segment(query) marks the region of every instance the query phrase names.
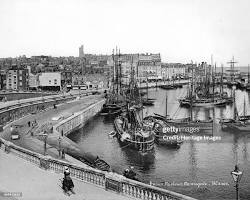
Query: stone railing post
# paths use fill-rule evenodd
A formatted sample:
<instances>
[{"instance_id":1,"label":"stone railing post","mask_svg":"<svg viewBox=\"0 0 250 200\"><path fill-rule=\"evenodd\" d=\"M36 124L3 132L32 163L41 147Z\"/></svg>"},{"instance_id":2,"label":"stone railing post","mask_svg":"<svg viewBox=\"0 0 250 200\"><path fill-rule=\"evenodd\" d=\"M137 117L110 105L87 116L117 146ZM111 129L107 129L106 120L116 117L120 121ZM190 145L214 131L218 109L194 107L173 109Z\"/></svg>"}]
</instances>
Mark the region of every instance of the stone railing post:
<instances>
[{"instance_id":1,"label":"stone railing post","mask_svg":"<svg viewBox=\"0 0 250 200\"><path fill-rule=\"evenodd\" d=\"M6 153L9 153L10 152L11 144L7 141L6 141L4 146L5 148L4 149Z\"/></svg>"},{"instance_id":2,"label":"stone railing post","mask_svg":"<svg viewBox=\"0 0 250 200\"><path fill-rule=\"evenodd\" d=\"M41 156L39 157L40 161L40 168L42 168L46 170L49 169L49 158L45 156Z\"/></svg>"},{"instance_id":3,"label":"stone railing post","mask_svg":"<svg viewBox=\"0 0 250 200\"><path fill-rule=\"evenodd\" d=\"M111 172L107 173L106 172L105 179L105 190L111 190L116 192L119 193L122 191L122 179L125 178L121 175Z\"/></svg>"}]
</instances>

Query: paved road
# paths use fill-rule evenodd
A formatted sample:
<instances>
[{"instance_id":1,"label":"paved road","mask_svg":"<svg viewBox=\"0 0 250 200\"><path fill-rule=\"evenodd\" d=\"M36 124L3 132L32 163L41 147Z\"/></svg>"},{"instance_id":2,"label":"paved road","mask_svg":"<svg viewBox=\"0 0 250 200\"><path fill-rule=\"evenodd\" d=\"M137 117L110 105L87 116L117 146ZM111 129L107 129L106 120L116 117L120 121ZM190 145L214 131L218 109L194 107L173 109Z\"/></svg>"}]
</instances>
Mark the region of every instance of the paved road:
<instances>
[{"instance_id":1,"label":"paved road","mask_svg":"<svg viewBox=\"0 0 250 200\"><path fill-rule=\"evenodd\" d=\"M81 94L81 95L86 93L90 93L97 90L85 90L81 91L83 90L78 91L80 90L71 90L70 92L66 93L61 92L57 94L52 95L48 95L44 94L45 95L44 97L42 93L40 97L37 97L25 99L16 100L4 102L0 102L0 109L2 109L2 108L14 105L21 103L25 103L33 101L37 101L43 99L50 99L52 98L65 96L76 95ZM102 89L96 91L98 91L98 92L102 92L104 91L103 89L101 90Z\"/></svg>"},{"instance_id":2,"label":"paved road","mask_svg":"<svg viewBox=\"0 0 250 200\"><path fill-rule=\"evenodd\" d=\"M73 113L84 109L94 103L102 99L101 95L92 95L90 96L82 97L81 99L70 101L72 102L65 103L58 106L57 109L50 109L40 113L34 114L29 115L10 124L6 126L4 130L0 135L1 137L14 143L15 144L35 152L42 154L44 153L44 143L43 138L37 136L35 132L33 137L29 131L33 128L28 126L28 121L32 122L36 119L37 125L34 129L39 129L39 127L44 126L49 123L54 124L60 121L53 121L52 118L58 116L69 116ZM11 140L10 129L12 125L19 125L18 129L20 134L20 140ZM57 149L53 148L48 145L47 154L55 158L59 158L59 154ZM72 147L77 144L74 143L66 137L62 138L61 146L66 148L68 146ZM54 137L52 133L51 135L48 135L48 144L55 145L57 146L59 144L58 140L58 136ZM67 156L66 159L71 159L71 161L76 160L70 158L72 157Z\"/></svg>"},{"instance_id":3,"label":"paved road","mask_svg":"<svg viewBox=\"0 0 250 200\"><path fill-rule=\"evenodd\" d=\"M124 196L111 192L107 191L92 184L87 183L74 179L73 180L75 186L74 191L75 189L76 194L70 196L70 197L64 194L60 186L60 181L63 177L63 174L58 174L51 171L47 171L40 168L10 153L8 154L4 153L0 148L0 200L11 200L15 199L26 200L62 200L67 199L74 200L99 200L103 199L108 200L120 200L131 199ZM18 197L14 198L4 197L2 192L21 192L23 197Z\"/></svg>"}]
</instances>

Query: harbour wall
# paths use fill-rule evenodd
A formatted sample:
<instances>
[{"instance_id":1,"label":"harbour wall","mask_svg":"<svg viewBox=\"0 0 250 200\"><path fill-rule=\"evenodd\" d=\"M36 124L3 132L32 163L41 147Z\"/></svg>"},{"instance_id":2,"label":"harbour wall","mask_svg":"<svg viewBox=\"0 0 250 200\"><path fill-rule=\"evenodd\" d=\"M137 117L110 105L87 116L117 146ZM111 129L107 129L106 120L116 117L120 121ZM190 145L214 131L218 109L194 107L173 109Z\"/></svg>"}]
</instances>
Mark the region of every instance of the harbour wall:
<instances>
[{"instance_id":1,"label":"harbour wall","mask_svg":"<svg viewBox=\"0 0 250 200\"><path fill-rule=\"evenodd\" d=\"M80 128L86 124L86 122L96 115L96 114L100 112L106 100L104 99L96 103L76 113L75 113L71 116L61 121L57 124L55 125L53 129L57 131L59 135L64 136L66 136L75 130L79 129Z\"/></svg>"}]
</instances>

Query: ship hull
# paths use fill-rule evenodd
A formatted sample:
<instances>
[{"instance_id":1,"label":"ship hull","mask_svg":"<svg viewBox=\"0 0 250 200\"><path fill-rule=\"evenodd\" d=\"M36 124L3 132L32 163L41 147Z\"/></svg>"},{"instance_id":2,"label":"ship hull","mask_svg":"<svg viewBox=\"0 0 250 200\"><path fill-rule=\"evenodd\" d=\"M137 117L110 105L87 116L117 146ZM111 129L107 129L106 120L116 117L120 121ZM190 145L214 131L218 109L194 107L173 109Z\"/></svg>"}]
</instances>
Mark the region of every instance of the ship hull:
<instances>
[{"instance_id":1,"label":"ship hull","mask_svg":"<svg viewBox=\"0 0 250 200\"><path fill-rule=\"evenodd\" d=\"M238 122L234 123L221 123L221 126L222 130L227 131L243 132L249 132L250 130L250 124L246 124Z\"/></svg>"},{"instance_id":2,"label":"ship hull","mask_svg":"<svg viewBox=\"0 0 250 200\"><path fill-rule=\"evenodd\" d=\"M132 138L134 137L129 138L125 138L124 139L123 134L126 134L126 132L122 127L122 125L118 122L118 118L117 117L114 121L114 130L115 128L117 138L121 146L123 147L127 146L125 147L131 148L138 151L143 153L152 151L154 148L154 136L152 135L151 137L147 138Z\"/></svg>"},{"instance_id":3,"label":"ship hull","mask_svg":"<svg viewBox=\"0 0 250 200\"><path fill-rule=\"evenodd\" d=\"M184 99L179 99L179 101L180 105L184 107L184 106L187 107L191 107L191 102L192 104L193 107L207 107L220 106L224 106L228 104L229 102L230 104L229 100L225 99L217 100L214 101L214 100L209 101L204 99L205 100L193 100L192 103L190 100Z\"/></svg>"}]
</instances>

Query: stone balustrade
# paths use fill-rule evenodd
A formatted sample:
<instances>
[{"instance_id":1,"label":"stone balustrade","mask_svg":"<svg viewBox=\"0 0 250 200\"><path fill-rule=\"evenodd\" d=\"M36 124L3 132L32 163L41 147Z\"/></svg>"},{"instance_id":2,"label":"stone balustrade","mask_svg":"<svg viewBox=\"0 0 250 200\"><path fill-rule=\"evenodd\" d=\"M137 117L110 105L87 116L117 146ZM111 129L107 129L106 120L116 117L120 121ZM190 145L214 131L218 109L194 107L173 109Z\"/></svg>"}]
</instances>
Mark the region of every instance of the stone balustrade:
<instances>
[{"instance_id":1,"label":"stone balustrade","mask_svg":"<svg viewBox=\"0 0 250 200\"><path fill-rule=\"evenodd\" d=\"M27 150L1 138L0 139L0 149L4 150L7 153L12 153L42 168L46 170L50 170L59 173L63 174L65 166L69 167L70 172L71 176L78 180L90 183L107 190L113 191L125 196L132 197L137 199L150 200L196 200L190 197L167 190L136 181L132 180L126 178L121 175L111 172L104 172L100 170L89 167L80 166L60 160L46 156Z\"/></svg>"}]
</instances>

